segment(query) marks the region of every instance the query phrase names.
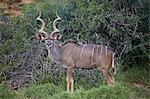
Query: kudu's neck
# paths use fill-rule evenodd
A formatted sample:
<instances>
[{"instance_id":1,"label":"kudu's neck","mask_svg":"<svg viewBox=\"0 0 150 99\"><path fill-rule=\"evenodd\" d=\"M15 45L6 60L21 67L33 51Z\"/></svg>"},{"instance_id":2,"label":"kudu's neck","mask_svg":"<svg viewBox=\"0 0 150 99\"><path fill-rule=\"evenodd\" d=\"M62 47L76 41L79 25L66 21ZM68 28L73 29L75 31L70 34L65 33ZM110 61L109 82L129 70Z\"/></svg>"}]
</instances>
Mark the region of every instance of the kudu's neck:
<instances>
[{"instance_id":1,"label":"kudu's neck","mask_svg":"<svg viewBox=\"0 0 150 99\"><path fill-rule=\"evenodd\" d=\"M59 64L63 63L62 62L62 47L58 45L54 42L51 46L51 48L48 48L48 53L49 55L48 56L55 62Z\"/></svg>"}]
</instances>

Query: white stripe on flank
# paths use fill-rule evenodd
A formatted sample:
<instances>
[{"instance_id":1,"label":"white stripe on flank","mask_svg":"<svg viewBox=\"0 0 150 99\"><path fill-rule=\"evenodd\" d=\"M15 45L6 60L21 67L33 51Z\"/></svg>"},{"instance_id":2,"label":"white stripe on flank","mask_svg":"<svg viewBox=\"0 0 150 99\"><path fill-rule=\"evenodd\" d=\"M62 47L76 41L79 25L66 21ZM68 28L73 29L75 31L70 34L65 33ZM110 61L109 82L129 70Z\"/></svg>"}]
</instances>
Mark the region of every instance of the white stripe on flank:
<instances>
[{"instance_id":1,"label":"white stripe on flank","mask_svg":"<svg viewBox=\"0 0 150 99\"><path fill-rule=\"evenodd\" d=\"M100 56L100 60L102 56L103 45L99 45L101 46Z\"/></svg>"},{"instance_id":2,"label":"white stripe on flank","mask_svg":"<svg viewBox=\"0 0 150 99\"><path fill-rule=\"evenodd\" d=\"M76 44L73 51L73 55L74 55L76 47L78 46Z\"/></svg>"},{"instance_id":3,"label":"white stripe on flank","mask_svg":"<svg viewBox=\"0 0 150 99\"><path fill-rule=\"evenodd\" d=\"M107 46L105 46L106 56L107 54Z\"/></svg>"},{"instance_id":4,"label":"white stripe on flank","mask_svg":"<svg viewBox=\"0 0 150 99\"><path fill-rule=\"evenodd\" d=\"M94 60L94 54L95 44L92 50L92 60Z\"/></svg>"},{"instance_id":5,"label":"white stripe on flank","mask_svg":"<svg viewBox=\"0 0 150 99\"><path fill-rule=\"evenodd\" d=\"M98 53L99 51L99 45L97 45L97 53L96 54L100 54ZM98 55L96 55L96 56L97 56ZM98 58L99 60L99 57Z\"/></svg>"},{"instance_id":6,"label":"white stripe on flank","mask_svg":"<svg viewBox=\"0 0 150 99\"><path fill-rule=\"evenodd\" d=\"M80 56L80 58L86 45L84 44L81 51Z\"/></svg>"}]
</instances>

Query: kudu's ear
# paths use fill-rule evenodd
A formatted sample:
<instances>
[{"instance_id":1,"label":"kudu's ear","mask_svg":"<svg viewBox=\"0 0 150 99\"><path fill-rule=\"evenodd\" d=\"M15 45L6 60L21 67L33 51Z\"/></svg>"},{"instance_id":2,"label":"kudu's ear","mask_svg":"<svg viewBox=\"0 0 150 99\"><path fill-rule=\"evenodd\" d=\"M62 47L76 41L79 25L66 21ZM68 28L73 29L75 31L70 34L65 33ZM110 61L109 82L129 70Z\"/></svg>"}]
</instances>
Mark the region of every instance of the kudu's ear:
<instances>
[{"instance_id":1,"label":"kudu's ear","mask_svg":"<svg viewBox=\"0 0 150 99\"><path fill-rule=\"evenodd\" d=\"M54 39L57 40L61 39L62 35L59 34L55 36Z\"/></svg>"},{"instance_id":2,"label":"kudu's ear","mask_svg":"<svg viewBox=\"0 0 150 99\"><path fill-rule=\"evenodd\" d=\"M46 38L46 34L42 33L40 33L36 35L36 38L41 41L45 39Z\"/></svg>"}]
</instances>

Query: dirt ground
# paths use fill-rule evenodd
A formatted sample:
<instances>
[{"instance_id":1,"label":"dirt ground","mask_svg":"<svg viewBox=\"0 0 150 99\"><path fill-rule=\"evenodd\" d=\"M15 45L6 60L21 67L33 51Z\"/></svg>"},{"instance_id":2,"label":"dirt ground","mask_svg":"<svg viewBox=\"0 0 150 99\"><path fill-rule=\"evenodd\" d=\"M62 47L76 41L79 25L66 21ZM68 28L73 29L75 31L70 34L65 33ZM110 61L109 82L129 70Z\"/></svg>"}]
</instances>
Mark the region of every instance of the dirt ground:
<instances>
[{"instance_id":1,"label":"dirt ground","mask_svg":"<svg viewBox=\"0 0 150 99\"><path fill-rule=\"evenodd\" d=\"M11 17L21 15L22 6L21 8L21 6L25 4L28 4L33 3L33 0L0 0L0 9L2 9L6 15L13 16Z\"/></svg>"}]
</instances>

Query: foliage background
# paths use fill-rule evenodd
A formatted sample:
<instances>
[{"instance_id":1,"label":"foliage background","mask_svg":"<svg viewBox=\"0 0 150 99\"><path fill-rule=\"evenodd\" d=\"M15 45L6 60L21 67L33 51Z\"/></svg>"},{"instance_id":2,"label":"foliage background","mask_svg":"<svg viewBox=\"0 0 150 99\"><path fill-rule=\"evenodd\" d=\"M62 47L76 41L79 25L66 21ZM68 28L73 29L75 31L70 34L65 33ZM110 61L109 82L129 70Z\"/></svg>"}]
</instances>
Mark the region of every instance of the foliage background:
<instances>
[{"instance_id":1,"label":"foliage background","mask_svg":"<svg viewBox=\"0 0 150 99\"><path fill-rule=\"evenodd\" d=\"M41 10L42 13L42 17L46 23L46 27L45 31L49 32L53 31L51 26L52 22L56 17L55 13L57 12L62 19L59 23L60 32L63 36L59 43L64 41L67 39L72 39L79 43L90 43L101 44L106 45L112 48L116 53L117 66L117 70L118 74L116 76L117 80L120 81L132 83L137 83L143 86L149 86L150 79L149 56L149 15L150 17L149 0L35 0L34 3L22 6L22 15L15 17L10 17L4 14L3 10L0 10L0 81L2 84L5 80L7 85L14 89L18 90L24 87L30 86L30 84L46 84L45 86L55 86L61 85L61 90L65 90L66 85L65 78L66 74L65 73L66 69L63 67L52 63L50 59L47 56L47 51L45 47L43 42L37 41L34 37L40 27L40 23L36 21L36 18ZM76 89L88 89L97 87L101 84L105 83L102 76L100 75L101 73L95 69L91 70L81 70L75 69L75 81L79 83L75 83ZM82 98L82 94L92 93L100 90L112 93L110 88L105 86L98 89L94 89L90 90L86 93L79 92ZM132 95L128 97L140 96L141 91L133 89L127 90L127 94L133 91ZM128 86L120 87L125 84L120 83L116 85L118 90L114 93L121 91L128 88ZM27 96L33 93L30 89L26 89L21 92L26 97L34 97L32 96ZM33 90L39 87L39 94L43 93L40 89L42 85L33 86ZM56 98L65 97L66 93L60 93ZM145 94L141 97L147 97L150 95ZM93 97L91 96L86 96L86 94L84 98ZM17 1L18 0L13 0L12 3ZM48 82L53 84L47 85ZM125 97L121 94L120 92L120 96ZM118 97L114 95L114 98ZM142 92L148 93L147 91ZM93 94L98 97L100 96Z\"/></svg>"}]
</instances>

